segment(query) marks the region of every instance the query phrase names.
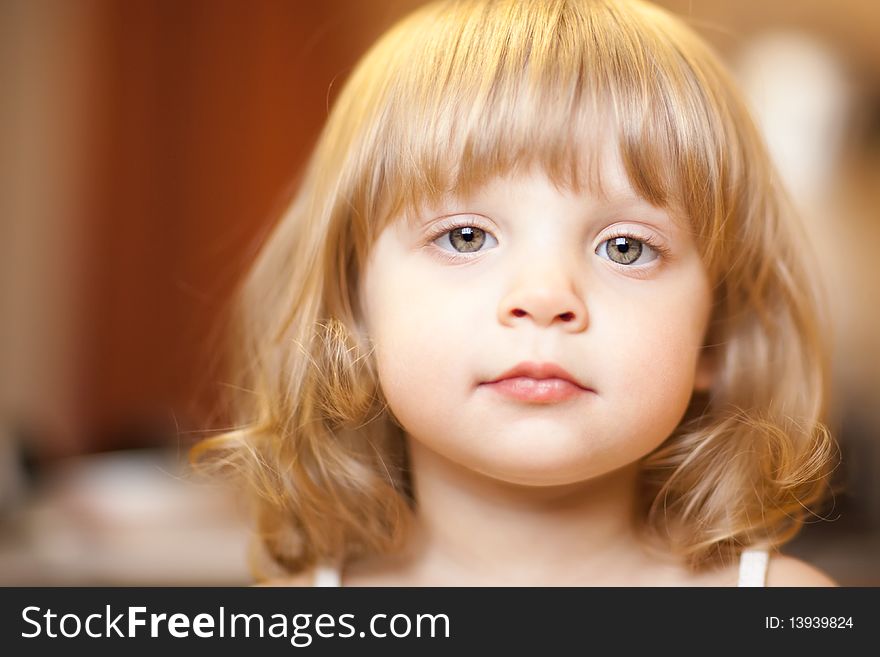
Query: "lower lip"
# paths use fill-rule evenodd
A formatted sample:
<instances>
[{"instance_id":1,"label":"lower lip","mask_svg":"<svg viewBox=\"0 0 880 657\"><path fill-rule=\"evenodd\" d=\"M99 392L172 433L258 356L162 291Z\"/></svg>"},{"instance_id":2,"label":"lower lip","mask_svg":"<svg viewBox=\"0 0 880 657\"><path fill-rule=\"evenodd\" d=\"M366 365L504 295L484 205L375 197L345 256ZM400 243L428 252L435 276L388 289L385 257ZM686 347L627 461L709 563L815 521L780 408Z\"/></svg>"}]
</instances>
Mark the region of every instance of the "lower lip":
<instances>
[{"instance_id":1,"label":"lower lip","mask_svg":"<svg viewBox=\"0 0 880 657\"><path fill-rule=\"evenodd\" d=\"M563 401L590 392L566 380L557 378L541 379L536 379L525 377L514 377L490 383L482 384L494 390L503 395L516 400L532 402L552 402Z\"/></svg>"}]
</instances>

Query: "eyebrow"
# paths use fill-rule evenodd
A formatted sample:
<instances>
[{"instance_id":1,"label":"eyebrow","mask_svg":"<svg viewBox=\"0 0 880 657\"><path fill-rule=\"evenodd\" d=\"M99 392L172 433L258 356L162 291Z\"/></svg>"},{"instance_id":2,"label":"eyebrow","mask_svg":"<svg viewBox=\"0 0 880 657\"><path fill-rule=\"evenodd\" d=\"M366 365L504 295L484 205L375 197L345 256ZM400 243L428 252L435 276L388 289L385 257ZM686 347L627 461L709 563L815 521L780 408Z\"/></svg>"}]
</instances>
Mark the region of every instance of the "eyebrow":
<instances>
[{"instance_id":1,"label":"eyebrow","mask_svg":"<svg viewBox=\"0 0 880 657\"><path fill-rule=\"evenodd\" d=\"M674 214L674 210L670 207L663 207L657 206L641 196L640 195L620 195L608 196L602 201L602 205L613 209L637 206L658 214L670 215Z\"/></svg>"},{"instance_id":2,"label":"eyebrow","mask_svg":"<svg viewBox=\"0 0 880 657\"><path fill-rule=\"evenodd\" d=\"M612 207L616 206L621 207L629 205L637 205L645 208L655 216L661 216L669 220L671 227L684 230L691 230L693 227L685 212L672 203L666 206L657 206L628 187L623 188L615 188L603 197L603 203Z\"/></svg>"},{"instance_id":3,"label":"eyebrow","mask_svg":"<svg viewBox=\"0 0 880 657\"><path fill-rule=\"evenodd\" d=\"M662 220L662 224L672 230L681 230L690 231L693 227L684 214L673 206L661 207L655 205L626 185L609 188L597 193L588 188L583 191L596 197L599 202L599 206L619 210L632 206L644 208L651 213L650 217ZM467 196L452 194L445 195L433 203L424 203L410 211L405 211L402 223L410 229L421 230L429 224L447 216L465 213L464 209L450 211L449 207L453 205L467 206L482 190L477 189Z\"/></svg>"},{"instance_id":4,"label":"eyebrow","mask_svg":"<svg viewBox=\"0 0 880 657\"><path fill-rule=\"evenodd\" d=\"M591 192L604 203L608 204L623 203L637 203L646 205L650 207L662 210L664 208L658 208L643 196L638 193L628 185L620 187L606 188L598 193Z\"/></svg>"}]
</instances>

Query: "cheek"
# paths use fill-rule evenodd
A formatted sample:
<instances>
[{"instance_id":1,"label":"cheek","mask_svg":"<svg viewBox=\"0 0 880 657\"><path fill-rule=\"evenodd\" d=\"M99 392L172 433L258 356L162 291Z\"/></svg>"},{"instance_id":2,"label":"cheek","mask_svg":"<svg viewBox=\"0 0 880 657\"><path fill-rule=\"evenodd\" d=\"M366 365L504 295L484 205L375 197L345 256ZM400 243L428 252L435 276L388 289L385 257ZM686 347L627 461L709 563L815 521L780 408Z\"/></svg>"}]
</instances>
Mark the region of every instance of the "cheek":
<instances>
[{"instance_id":1,"label":"cheek","mask_svg":"<svg viewBox=\"0 0 880 657\"><path fill-rule=\"evenodd\" d=\"M609 397L613 398L622 418L630 418L646 427L656 427L657 438L661 440L674 430L684 413L693 393L696 366L708 316L709 292L705 286L692 286L674 294L657 295L632 306L625 319L619 315L616 321L608 321L606 343L615 345L612 352L618 354L604 362L608 368L603 373Z\"/></svg>"},{"instance_id":2,"label":"cheek","mask_svg":"<svg viewBox=\"0 0 880 657\"><path fill-rule=\"evenodd\" d=\"M467 280L465 285L450 283L438 284L437 265L426 265L418 258L397 258L398 262L378 268L368 281L369 331L375 342L391 356L393 352L400 361L413 356L420 362L442 365L453 352L466 353L471 346L466 338L473 334L477 323L486 320L488 292L472 280Z\"/></svg>"},{"instance_id":3,"label":"cheek","mask_svg":"<svg viewBox=\"0 0 880 657\"><path fill-rule=\"evenodd\" d=\"M450 295L424 293L412 302L397 308L395 325L386 332L388 346L395 350L406 350L409 356L415 356L422 362L444 369L447 363L457 362L460 367L474 364L474 358L485 352L487 333L491 334L491 323L494 319L494 314L487 310L486 306L462 299L462 293L454 292ZM430 374L430 370L421 373Z\"/></svg>"},{"instance_id":4,"label":"cheek","mask_svg":"<svg viewBox=\"0 0 880 657\"><path fill-rule=\"evenodd\" d=\"M434 436L442 434L450 425L450 414L461 408L465 400L459 396L469 383L464 375L467 371L460 351L456 349L458 341L449 333L427 327L416 314L409 313L395 327L376 338L376 358L378 375L382 391L390 409L401 425L411 434L421 436Z\"/></svg>"},{"instance_id":5,"label":"cheek","mask_svg":"<svg viewBox=\"0 0 880 657\"><path fill-rule=\"evenodd\" d=\"M466 366L480 347L475 339L472 315L475 303L473 297L454 288L446 289L427 284L413 267L404 272L384 271L382 278L374 277L369 296L368 330L374 344L378 372L383 392L393 412L404 425L426 421L435 407L442 406L430 401L463 389L469 384L470 369Z\"/></svg>"}]
</instances>

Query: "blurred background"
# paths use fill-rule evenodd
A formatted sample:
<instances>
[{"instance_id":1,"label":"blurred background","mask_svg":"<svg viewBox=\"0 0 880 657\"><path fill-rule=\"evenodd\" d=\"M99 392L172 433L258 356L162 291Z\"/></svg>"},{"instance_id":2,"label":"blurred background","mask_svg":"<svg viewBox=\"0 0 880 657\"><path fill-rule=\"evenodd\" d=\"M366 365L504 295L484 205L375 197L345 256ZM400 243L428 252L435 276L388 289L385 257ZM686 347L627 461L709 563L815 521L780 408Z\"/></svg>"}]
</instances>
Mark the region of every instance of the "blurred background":
<instances>
[{"instance_id":1,"label":"blurred background","mask_svg":"<svg viewBox=\"0 0 880 657\"><path fill-rule=\"evenodd\" d=\"M422 2L414 0L0 0L0 429L0 585L248 584L245 514L230 494L188 474L185 454L200 430L219 427L212 411L222 390L217 335L232 286L283 205L326 117L329 105L359 56L393 21ZM774 154L803 211L828 290L835 325L832 423L844 457L835 477L840 490L826 518L809 523L787 551L817 564L846 586L880 586L880 270L880 3L870 0L743 0L659 1L689 21L725 57L746 91Z\"/></svg>"}]
</instances>

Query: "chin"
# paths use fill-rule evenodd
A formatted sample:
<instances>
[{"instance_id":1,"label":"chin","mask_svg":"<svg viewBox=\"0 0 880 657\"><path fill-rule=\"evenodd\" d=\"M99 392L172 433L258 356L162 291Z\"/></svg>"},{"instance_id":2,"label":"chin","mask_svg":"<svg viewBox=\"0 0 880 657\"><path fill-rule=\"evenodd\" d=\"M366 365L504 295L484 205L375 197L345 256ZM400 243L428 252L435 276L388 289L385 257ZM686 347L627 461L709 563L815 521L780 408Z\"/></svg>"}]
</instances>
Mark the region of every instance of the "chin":
<instances>
[{"instance_id":1,"label":"chin","mask_svg":"<svg viewBox=\"0 0 880 657\"><path fill-rule=\"evenodd\" d=\"M616 468L600 463L598 459L585 455L573 461L571 451L561 450L557 456L547 450L537 455L533 449L526 454L510 455L505 459L499 459L497 453L490 463L485 461L473 465L472 469L488 477L511 484L532 487L543 487L564 486L579 483L602 475Z\"/></svg>"},{"instance_id":2,"label":"chin","mask_svg":"<svg viewBox=\"0 0 880 657\"><path fill-rule=\"evenodd\" d=\"M526 488L548 488L569 486L587 481L599 475L592 476L583 474L574 475L556 471L507 471L501 472L495 471L481 473L503 483Z\"/></svg>"}]
</instances>

